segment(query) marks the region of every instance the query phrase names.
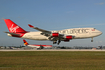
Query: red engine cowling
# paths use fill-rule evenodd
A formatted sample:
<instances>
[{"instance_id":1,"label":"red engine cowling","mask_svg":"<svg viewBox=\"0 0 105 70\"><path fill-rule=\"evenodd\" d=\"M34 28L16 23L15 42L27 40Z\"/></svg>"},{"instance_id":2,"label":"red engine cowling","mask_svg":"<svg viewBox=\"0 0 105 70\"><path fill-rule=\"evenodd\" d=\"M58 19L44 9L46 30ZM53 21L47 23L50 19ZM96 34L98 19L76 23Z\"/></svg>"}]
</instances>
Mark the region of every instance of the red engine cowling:
<instances>
[{"instance_id":1,"label":"red engine cowling","mask_svg":"<svg viewBox=\"0 0 105 70\"><path fill-rule=\"evenodd\" d=\"M66 36L67 41L68 40L71 40L72 38L72 36Z\"/></svg>"},{"instance_id":2,"label":"red engine cowling","mask_svg":"<svg viewBox=\"0 0 105 70\"><path fill-rule=\"evenodd\" d=\"M58 37L59 35L59 33L52 33L52 37Z\"/></svg>"},{"instance_id":3,"label":"red engine cowling","mask_svg":"<svg viewBox=\"0 0 105 70\"><path fill-rule=\"evenodd\" d=\"M63 41L68 42L72 39L72 36L65 36L66 39Z\"/></svg>"}]
</instances>

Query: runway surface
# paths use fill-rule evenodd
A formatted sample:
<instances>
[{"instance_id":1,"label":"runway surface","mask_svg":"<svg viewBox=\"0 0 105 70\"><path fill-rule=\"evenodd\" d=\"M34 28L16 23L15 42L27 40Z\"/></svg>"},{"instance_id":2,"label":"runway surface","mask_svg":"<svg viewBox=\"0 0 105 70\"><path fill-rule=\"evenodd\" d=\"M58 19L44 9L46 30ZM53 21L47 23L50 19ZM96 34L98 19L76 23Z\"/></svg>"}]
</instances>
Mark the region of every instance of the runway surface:
<instances>
[{"instance_id":1,"label":"runway surface","mask_svg":"<svg viewBox=\"0 0 105 70\"><path fill-rule=\"evenodd\" d=\"M40 49L42 50L38 49L39 50L35 49L0 49L0 51L105 51L105 49L100 50L102 49Z\"/></svg>"}]
</instances>

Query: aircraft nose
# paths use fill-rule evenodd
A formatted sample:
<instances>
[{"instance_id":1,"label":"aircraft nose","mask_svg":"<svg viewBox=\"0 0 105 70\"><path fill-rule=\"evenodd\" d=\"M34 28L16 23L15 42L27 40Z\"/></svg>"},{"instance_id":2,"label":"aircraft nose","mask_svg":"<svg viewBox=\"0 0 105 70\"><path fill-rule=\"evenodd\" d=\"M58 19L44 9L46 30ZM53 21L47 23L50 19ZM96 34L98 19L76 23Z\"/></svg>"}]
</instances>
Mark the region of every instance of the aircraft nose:
<instances>
[{"instance_id":1,"label":"aircraft nose","mask_svg":"<svg viewBox=\"0 0 105 70\"><path fill-rule=\"evenodd\" d=\"M100 36L102 34L101 30L100 32Z\"/></svg>"},{"instance_id":2,"label":"aircraft nose","mask_svg":"<svg viewBox=\"0 0 105 70\"><path fill-rule=\"evenodd\" d=\"M98 30L96 30L96 32L98 36L102 34L102 32Z\"/></svg>"},{"instance_id":3,"label":"aircraft nose","mask_svg":"<svg viewBox=\"0 0 105 70\"><path fill-rule=\"evenodd\" d=\"M103 33L100 31L98 31L99 35L101 35Z\"/></svg>"}]
</instances>

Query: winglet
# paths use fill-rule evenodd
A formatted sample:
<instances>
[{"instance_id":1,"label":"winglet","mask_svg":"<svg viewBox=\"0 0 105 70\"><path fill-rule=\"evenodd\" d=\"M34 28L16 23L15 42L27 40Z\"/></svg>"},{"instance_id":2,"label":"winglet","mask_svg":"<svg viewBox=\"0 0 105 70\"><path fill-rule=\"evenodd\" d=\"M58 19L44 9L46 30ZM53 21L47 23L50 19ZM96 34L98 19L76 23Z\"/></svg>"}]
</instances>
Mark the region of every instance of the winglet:
<instances>
[{"instance_id":1,"label":"winglet","mask_svg":"<svg viewBox=\"0 0 105 70\"><path fill-rule=\"evenodd\" d=\"M29 24L28 25L29 27L33 28L35 27Z\"/></svg>"}]
</instances>

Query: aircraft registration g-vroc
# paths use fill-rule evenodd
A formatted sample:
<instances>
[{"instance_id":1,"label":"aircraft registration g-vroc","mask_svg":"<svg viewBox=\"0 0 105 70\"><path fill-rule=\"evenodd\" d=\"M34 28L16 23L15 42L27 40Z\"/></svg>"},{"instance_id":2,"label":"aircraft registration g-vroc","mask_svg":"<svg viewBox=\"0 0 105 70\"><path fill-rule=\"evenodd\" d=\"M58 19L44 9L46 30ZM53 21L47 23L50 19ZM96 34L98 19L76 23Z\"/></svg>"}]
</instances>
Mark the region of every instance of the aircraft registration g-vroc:
<instances>
[{"instance_id":1,"label":"aircraft registration g-vroc","mask_svg":"<svg viewBox=\"0 0 105 70\"><path fill-rule=\"evenodd\" d=\"M29 24L28 25L29 27L35 29L39 31L34 32L30 32L26 31L19 26L9 19L4 19L5 22L9 30L9 32L4 32L8 34L8 36L22 38L26 39L39 40L48 40L53 41L53 44L56 44L57 42L58 46L61 41L68 42L73 39L78 39L91 38L91 42L93 42L93 38L102 34L102 32L94 28L77 28L69 29L54 31L50 31L38 28L39 27L35 27Z\"/></svg>"},{"instance_id":2,"label":"aircraft registration g-vroc","mask_svg":"<svg viewBox=\"0 0 105 70\"><path fill-rule=\"evenodd\" d=\"M49 48L53 46L51 45L42 45L34 44L30 44L24 39L23 38L24 45L32 48L42 49L45 48Z\"/></svg>"}]
</instances>

